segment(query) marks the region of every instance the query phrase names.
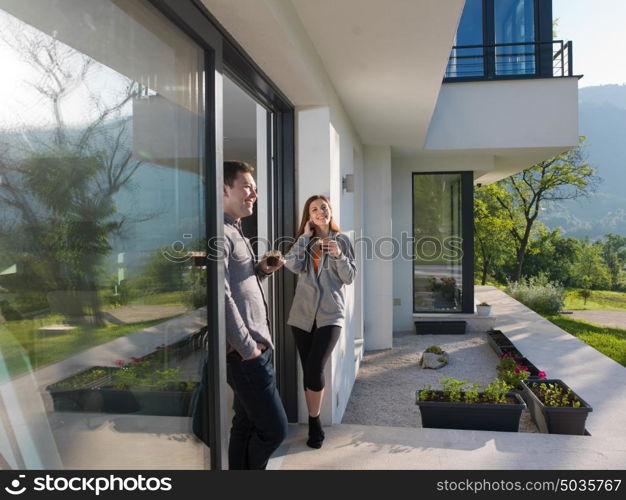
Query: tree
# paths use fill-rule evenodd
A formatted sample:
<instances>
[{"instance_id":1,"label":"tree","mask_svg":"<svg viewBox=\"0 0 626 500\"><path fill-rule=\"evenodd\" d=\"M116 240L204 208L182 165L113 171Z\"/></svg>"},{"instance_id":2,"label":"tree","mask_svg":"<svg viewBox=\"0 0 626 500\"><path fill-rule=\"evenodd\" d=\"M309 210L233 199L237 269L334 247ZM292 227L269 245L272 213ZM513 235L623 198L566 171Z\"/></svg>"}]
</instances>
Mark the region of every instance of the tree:
<instances>
[{"instance_id":1,"label":"tree","mask_svg":"<svg viewBox=\"0 0 626 500\"><path fill-rule=\"evenodd\" d=\"M580 139L578 147L539 163L524 171L499 182L506 194L497 195L497 199L504 212L512 223L510 233L515 243L516 261L512 278L516 282L521 278L525 259L534 226L546 202L575 199L589 195L594 191L599 179L595 174L595 169L587 164L583 150L584 137Z\"/></svg>"},{"instance_id":2,"label":"tree","mask_svg":"<svg viewBox=\"0 0 626 500\"><path fill-rule=\"evenodd\" d=\"M487 283L488 276L493 275L493 271L502 265L510 254L510 249L514 246L510 234L512 223L506 216L497 199L497 195L504 196L501 187L493 185L483 186L476 189L474 200L474 223L475 261L476 270L480 273L480 281L483 286Z\"/></svg>"},{"instance_id":3,"label":"tree","mask_svg":"<svg viewBox=\"0 0 626 500\"><path fill-rule=\"evenodd\" d=\"M581 288L578 290L578 294L584 301L584 306L586 306L588 299L592 296L592 292L590 288L591 284L591 279L589 276L585 276L581 279L580 284Z\"/></svg>"},{"instance_id":4,"label":"tree","mask_svg":"<svg viewBox=\"0 0 626 500\"><path fill-rule=\"evenodd\" d=\"M618 289L622 273L626 259L626 237L620 235L608 234L604 236L604 241L602 244L602 252L604 260L608 267L610 275L611 285L611 289Z\"/></svg>"},{"instance_id":5,"label":"tree","mask_svg":"<svg viewBox=\"0 0 626 500\"><path fill-rule=\"evenodd\" d=\"M0 158L0 208L0 247L18 266L21 274L10 277L12 291L43 295L50 291L88 291L86 304L95 320L99 321L100 307L97 291L104 257L111 251L108 237L121 231L129 218L117 213L114 196L129 183L142 162L135 160L126 144L130 140L129 118L121 112L141 90L138 83L127 79L125 89L107 103L103 103L98 93L91 91L85 80L94 68L93 60L43 33L3 25L2 40L36 71L39 78L27 82L39 96L41 105L48 108L51 119L44 127L31 133L24 127L15 129L14 137L27 137L26 141L13 141L2 146L4 154ZM91 118L82 126L68 127L64 118L64 109L71 96L77 92L88 95L83 116Z\"/></svg>"},{"instance_id":6,"label":"tree","mask_svg":"<svg viewBox=\"0 0 626 500\"><path fill-rule=\"evenodd\" d=\"M572 285L572 267L579 258L581 244L580 240L570 237L563 237L560 228L549 230L539 227L535 238L531 239L524 264L524 275L531 276L546 275L551 282L558 282L567 286Z\"/></svg>"},{"instance_id":7,"label":"tree","mask_svg":"<svg viewBox=\"0 0 626 500\"><path fill-rule=\"evenodd\" d=\"M582 288L595 289L605 289L609 286L610 280L610 275L609 270L603 259L601 246L597 244L592 244L585 240L582 244L578 262L573 266L572 271L575 285Z\"/></svg>"}]
</instances>

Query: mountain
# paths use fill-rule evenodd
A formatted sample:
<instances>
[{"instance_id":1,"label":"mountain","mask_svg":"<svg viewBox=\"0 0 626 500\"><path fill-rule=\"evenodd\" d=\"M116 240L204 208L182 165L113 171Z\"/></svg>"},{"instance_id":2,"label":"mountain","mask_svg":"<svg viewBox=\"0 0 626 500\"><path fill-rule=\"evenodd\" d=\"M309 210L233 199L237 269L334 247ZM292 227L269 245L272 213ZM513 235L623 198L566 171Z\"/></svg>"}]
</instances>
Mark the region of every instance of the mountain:
<instances>
[{"instance_id":1,"label":"mountain","mask_svg":"<svg viewBox=\"0 0 626 500\"><path fill-rule=\"evenodd\" d=\"M566 236L583 237L588 236L592 241L610 232L626 235L626 85L604 85L582 88L579 92L579 120L580 134L586 136L585 147L589 164L597 168L597 174L602 180L595 194L585 199L554 203L546 207L542 215L542 221L550 228L562 227Z\"/></svg>"}]
</instances>

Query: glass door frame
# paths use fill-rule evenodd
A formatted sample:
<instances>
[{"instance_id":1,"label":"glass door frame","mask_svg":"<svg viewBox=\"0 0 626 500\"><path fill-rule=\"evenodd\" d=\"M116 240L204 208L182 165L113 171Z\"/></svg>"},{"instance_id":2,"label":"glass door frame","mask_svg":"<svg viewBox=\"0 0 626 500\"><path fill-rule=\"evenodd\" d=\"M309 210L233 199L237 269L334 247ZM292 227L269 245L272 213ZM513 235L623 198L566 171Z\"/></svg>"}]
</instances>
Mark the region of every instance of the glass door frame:
<instances>
[{"instance_id":1,"label":"glass door frame","mask_svg":"<svg viewBox=\"0 0 626 500\"><path fill-rule=\"evenodd\" d=\"M472 314L474 310L474 254L473 231L473 171L426 171L424 172L412 172L411 184L413 187L415 176L426 175L444 175L457 174L461 176L461 217L462 247L463 255L461 260L462 272L462 284L461 311L445 311L449 314ZM411 202L412 221L411 230L413 235L415 226L414 191L412 187ZM442 314L436 311L427 312L419 310L419 314ZM412 278L412 297L415 297L415 280ZM414 255L412 255L411 271L414 275Z\"/></svg>"},{"instance_id":2,"label":"glass door frame","mask_svg":"<svg viewBox=\"0 0 626 500\"><path fill-rule=\"evenodd\" d=\"M274 153L268 160L269 171L273 172L270 185L270 228L273 238L295 234L295 180L294 113L292 104L260 69L233 38L224 29L199 0L151 0L149 1L205 50L205 121L206 239L223 238L223 102L222 87L223 75L227 75L244 88L271 113L269 118L268 151ZM230 425L227 421L225 320L224 315L224 270L222 261L207 255L207 283L208 369L209 403L210 413L205 424L209 429L211 469L226 469L228 462L227 454L228 432ZM276 275L272 296L273 321L277 351L277 382L290 421L297 421L297 358L295 345L291 335L287 334L286 320L295 289L295 275L283 272Z\"/></svg>"}]
</instances>

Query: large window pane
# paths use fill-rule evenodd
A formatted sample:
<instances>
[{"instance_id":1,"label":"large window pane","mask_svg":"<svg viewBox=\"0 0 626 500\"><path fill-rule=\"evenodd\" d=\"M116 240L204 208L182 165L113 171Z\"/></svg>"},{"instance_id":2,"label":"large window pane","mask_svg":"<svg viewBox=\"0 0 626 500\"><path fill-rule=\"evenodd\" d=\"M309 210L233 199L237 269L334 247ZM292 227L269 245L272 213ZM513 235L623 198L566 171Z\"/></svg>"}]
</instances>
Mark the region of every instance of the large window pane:
<instances>
[{"instance_id":1,"label":"large window pane","mask_svg":"<svg viewBox=\"0 0 626 500\"><path fill-rule=\"evenodd\" d=\"M414 312L460 312L462 308L462 247L461 174L456 173L444 174L415 174L413 176L413 235L415 239L413 288L414 292Z\"/></svg>"},{"instance_id":2,"label":"large window pane","mask_svg":"<svg viewBox=\"0 0 626 500\"><path fill-rule=\"evenodd\" d=\"M495 44L516 44L496 48L496 75L510 75L535 74L535 45L524 45L523 42L535 42L534 0L496 0L494 4L495 28Z\"/></svg>"},{"instance_id":3,"label":"large window pane","mask_svg":"<svg viewBox=\"0 0 626 500\"><path fill-rule=\"evenodd\" d=\"M483 45L483 0L467 0L464 8L455 38L454 46L461 47L452 49L450 60L446 72L446 77L451 78L478 76L484 76L484 66L483 47L466 47L468 46Z\"/></svg>"},{"instance_id":4,"label":"large window pane","mask_svg":"<svg viewBox=\"0 0 626 500\"><path fill-rule=\"evenodd\" d=\"M206 468L206 447L191 432L192 397L200 379L201 338L206 319L206 276L202 258L205 244L203 157L204 153L203 51L144 0L131 1L101 0L34 2L0 0L0 56L4 68L0 89L0 257L0 414L0 435L16 437L1 451L11 467L128 468Z\"/></svg>"}]
</instances>

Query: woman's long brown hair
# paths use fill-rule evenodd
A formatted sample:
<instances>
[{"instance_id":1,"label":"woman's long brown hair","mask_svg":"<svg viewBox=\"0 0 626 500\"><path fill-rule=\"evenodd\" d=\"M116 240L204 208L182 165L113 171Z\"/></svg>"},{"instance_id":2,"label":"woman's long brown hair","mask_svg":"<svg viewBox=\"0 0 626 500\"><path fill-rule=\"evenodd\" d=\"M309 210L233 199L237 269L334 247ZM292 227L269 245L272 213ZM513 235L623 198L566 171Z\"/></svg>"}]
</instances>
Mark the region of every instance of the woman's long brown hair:
<instances>
[{"instance_id":1,"label":"woman's long brown hair","mask_svg":"<svg viewBox=\"0 0 626 500\"><path fill-rule=\"evenodd\" d=\"M330 201L326 196L322 195L314 195L309 197L305 203L302 215L302 219L297 233L295 238L296 242L300 236L304 233L306 224L310 218L309 211L310 206L312 202L318 200L322 200L329 206L331 213L331 217L329 225L330 229L334 232L339 233L341 228L339 226L332 216L333 210Z\"/></svg>"}]
</instances>

